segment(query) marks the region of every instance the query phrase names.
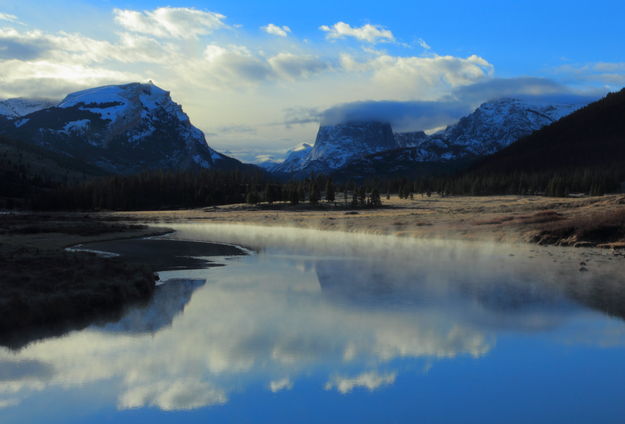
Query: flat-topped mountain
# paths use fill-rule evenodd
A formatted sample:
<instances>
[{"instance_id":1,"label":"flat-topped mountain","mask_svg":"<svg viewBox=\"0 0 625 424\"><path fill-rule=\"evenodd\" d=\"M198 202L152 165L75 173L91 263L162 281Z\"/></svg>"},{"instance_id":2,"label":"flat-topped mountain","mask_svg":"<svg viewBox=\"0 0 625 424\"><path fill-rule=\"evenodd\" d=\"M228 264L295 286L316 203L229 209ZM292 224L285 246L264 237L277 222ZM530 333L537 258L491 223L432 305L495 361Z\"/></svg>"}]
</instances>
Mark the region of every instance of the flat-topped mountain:
<instances>
[{"instance_id":1,"label":"flat-topped mountain","mask_svg":"<svg viewBox=\"0 0 625 424\"><path fill-rule=\"evenodd\" d=\"M242 165L239 161L217 152L208 146L203 133L192 124L180 105L174 102L168 92L152 84L130 83L131 84L104 86L85 90L70 94L56 106L48 107L20 116L15 116L0 122L0 132L13 139L32 143L86 162L113 173L127 174L156 169L177 170L209 168L224 169L236 168Z\"/></svg>"}]
</instances>

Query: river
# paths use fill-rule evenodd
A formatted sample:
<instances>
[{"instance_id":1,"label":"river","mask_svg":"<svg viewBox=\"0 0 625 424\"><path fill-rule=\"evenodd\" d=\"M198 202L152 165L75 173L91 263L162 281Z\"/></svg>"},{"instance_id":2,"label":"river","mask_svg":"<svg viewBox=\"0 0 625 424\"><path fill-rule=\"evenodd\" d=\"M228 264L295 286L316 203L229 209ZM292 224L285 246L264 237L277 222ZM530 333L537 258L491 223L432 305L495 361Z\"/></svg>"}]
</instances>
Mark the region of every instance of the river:
<instances>
[{"instance_id":1,"label":"river","mask_svg":"<svg viewBox=\"0 0 625 424\"><path fill-rule=\"evenodd\" d=\"M622 423L625 410L625 281L609 254L494 244L404 239L396 237L229 225L178 224L169 239L224 243L243 246L247 255L209 257L212 267L200 260L197 269L173 269L160 272L161 284L150 304L130 308L118 322L103 322L54 338L37 341L17 350L0 347L0 423L208 422L339 423L455 423Z\"/></svg>"}]
</instances>

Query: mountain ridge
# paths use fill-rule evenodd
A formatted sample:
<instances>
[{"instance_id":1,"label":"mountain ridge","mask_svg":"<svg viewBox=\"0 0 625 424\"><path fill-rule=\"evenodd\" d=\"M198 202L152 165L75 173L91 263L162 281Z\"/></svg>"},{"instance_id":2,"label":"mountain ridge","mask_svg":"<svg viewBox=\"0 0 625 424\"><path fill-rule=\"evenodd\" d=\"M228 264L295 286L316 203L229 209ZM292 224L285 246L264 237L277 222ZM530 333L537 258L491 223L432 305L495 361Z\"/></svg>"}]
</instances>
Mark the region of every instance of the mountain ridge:
<instances>
[{"instance_id":1,"label":"mountain ridge","mask_svg":"<svg viewBox=\"0 0 625 424\"><path fill-rule=\"evenodd\" d=\"M536 104L529 101L515 98L500 98L482 104L473 112L441 131L428 135L421 131L392 133L392 128L387 124L393 137L392 141L387 137L378 137L379 143L364 143L354 137L343 137L345 127L358 128L365 133L367 125L385 125L371 121L357 121L331 126L320 126L315 143L304 155L288 156L283 163L270 169L273 173L283 173L300 176L313 172L324 172L354 175L358 174L358 167L362 168L362 176L373 176L367 169L397 168L397 173L411 172L411 164L428 163L436 163L444 167L447 162L468 164L477 159L500 150L518 139L558 120L576 110L583 105L570 103L554 104ZM417 166L421 169L432 169L432 166ZM375 164L372 162L382 160L386 164ZM375 138L375 134L369 134L367 139ZM337 157L327 159L331 154ZM317 145L321 139L322 147Z\"/></svg>"}]
</instances>

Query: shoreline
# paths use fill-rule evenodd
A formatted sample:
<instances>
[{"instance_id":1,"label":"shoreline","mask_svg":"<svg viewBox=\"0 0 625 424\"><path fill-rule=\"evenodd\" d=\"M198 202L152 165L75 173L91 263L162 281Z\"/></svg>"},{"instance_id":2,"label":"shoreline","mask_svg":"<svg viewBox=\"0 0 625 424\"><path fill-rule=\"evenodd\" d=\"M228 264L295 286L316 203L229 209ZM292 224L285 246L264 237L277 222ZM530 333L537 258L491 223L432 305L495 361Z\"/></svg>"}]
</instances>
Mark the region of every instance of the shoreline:
<instances>
[{"instance_id":1,"label":"shoreline","mask_svg":"<svg viewBox=\"0 0 625 424\"><path fill-rule=\"evenodd\" d=\"M493 243L531 248L546 245L573 266L584 263L589 256L598 260L597 265L609 268L621 266L625 256L625 225L609 223L605 227L597 217L612 215L625 217L625 195L612 195L592 198L559 199L516 196L504 196L477 198L439 197L412 200L392 198L383 208L375 209L292 208L287 205L274 205L270 208L236 205L188 210L160 211L79 213L3 214L0 237L0 268L5 276L0 297L0 308L6 318L0 327L0 344L19 346L14 337L22 329L57 321L60 325L72 321L86 322L107 314L114 316L131 303L147 301L156 287L155 268L160 258L173 253L155 253L153 262L124 258L102 258L93 253L67 251L68 247L114 244L130 239L142 239L170 234L174 231L168 224L195 224L256 225L266 229L293 228L431 240ZM592 235L594 231L605 239L594 242L573 237L571 231L562 231L575 224L584 225L594 224L587 232ZM600 228L616 228L616 235L596 230ZM209 260L188 266L210 266ZM575 247L580 249L562 249L558 246ZM606 244L605 235L612 238Z\"/></svg>"},{"instance_id":2,"label":"shoreline","mask_svg":"<svg viewBox=\"0 0 625 424\"><path fill-rule=\"evenodd\" d=\"M103 220L107 219L163 225L175 223L219 223L260 225L270 227L293 227L348 232L356 232L428 239L466 240L544 245L625 249L625 194L596 197L578 198L549 198L533 196L445 197L420 198L413 200L393 198L384 201L384 206L378 209L310 208L285 204L277 205L252 206L243 204L184 210L105 212L97 213Z\"/></svg>"}]
</instances>

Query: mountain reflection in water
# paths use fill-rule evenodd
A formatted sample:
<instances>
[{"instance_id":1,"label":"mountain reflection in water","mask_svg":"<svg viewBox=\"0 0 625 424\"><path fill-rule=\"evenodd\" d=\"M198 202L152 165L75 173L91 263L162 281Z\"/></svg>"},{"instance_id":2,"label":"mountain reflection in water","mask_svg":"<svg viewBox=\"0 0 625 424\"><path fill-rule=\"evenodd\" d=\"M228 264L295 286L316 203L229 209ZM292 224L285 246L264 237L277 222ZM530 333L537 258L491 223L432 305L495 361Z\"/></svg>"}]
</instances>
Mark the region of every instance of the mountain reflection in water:
<instances>
[{"instance_id":1,"label":"mountain reflection in water","mask_svg":"<svg viewBox=\"0 0 625 424\"><path fill-rule=\"evenodd\" d=\"M367 420L413 422L419 416L439 417L441 422L458 421L458 416L438 403L473 401L464 407L467 421L514 422L506 413L524 389L525 417L538 423L546 407L539 407L549 390L557 413L544 423L579 414L579 408L598 408L598 399L589 395L568 409L563 407L579 397L579 388L595 388L601 381L603 410L593 414L607 422L625 412L621 403L625 390L618 382L624 379L625 327L623 321L605 315L601 305L623 304L623 282L613 278L607 284L603 272L581 273L568 263L529 257L527 251L499 251L495 247L482 250L467 246L384 239L341 238L301 231L298 236L245 229L179 226L179 238L234 242L259 249L260 254L240 257L219 268L163 272L160 278L185 278L187 282L162 292L147 309L130 311L119 323L76 331L65 336L34 343L18 351L0 349L0 422L36 422L47 415L33 406L56 398L61 419L98 422L98 411L104 410L123 421L156 411L194 411L185 421L231 421L234 415L248 421L262 413L278 422L344 422L346 417ZM81 393L80 409L68 396L59 399L58 392ZM474 399L470 392L457 393L471 382L482 399ZM596 368L572 374L570 362ZM496 406L489 400L493 393L500 393ZM305 405L325 405L314 412ZM320 419L321 411L338 412Z\"/></svg>"}]
</instances>

